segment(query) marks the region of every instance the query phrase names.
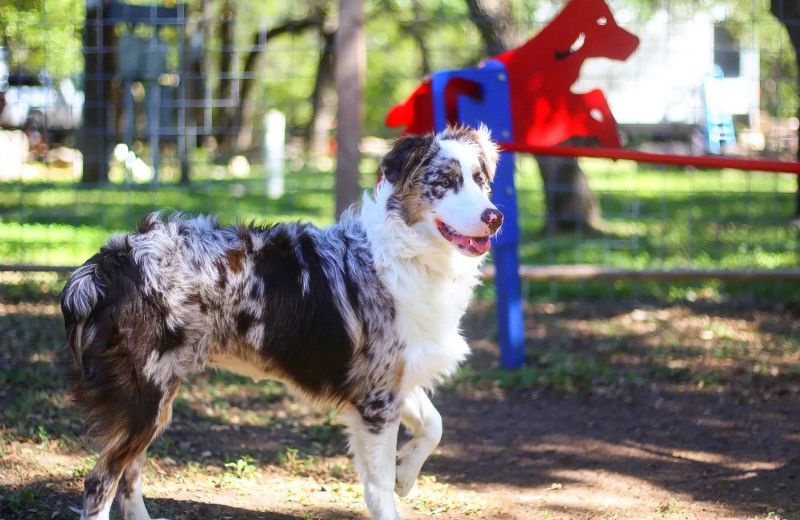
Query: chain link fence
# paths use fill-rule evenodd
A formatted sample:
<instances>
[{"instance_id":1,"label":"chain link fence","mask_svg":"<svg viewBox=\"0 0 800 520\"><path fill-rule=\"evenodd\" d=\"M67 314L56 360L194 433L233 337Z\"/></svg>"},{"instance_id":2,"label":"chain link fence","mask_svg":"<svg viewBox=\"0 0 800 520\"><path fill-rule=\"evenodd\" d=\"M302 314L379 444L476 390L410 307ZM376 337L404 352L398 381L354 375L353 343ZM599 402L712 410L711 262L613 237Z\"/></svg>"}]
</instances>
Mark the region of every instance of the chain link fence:
<instances>
[{"instance_id":1,"label":"chain link fence","mask_svg":"<svg viewBox=\"0 0 800 520\"><path fill-rule=\"evenodd\" d=\"M337 92L334 85L336 4L320 0L275 4L218 0L147 3L12 0L1 5L0 100L0 262L4 271L68 270L92 255L111 233L131 230L142 215L160 209L219 214L223 222L310 219L322 225L334 221ZM577 183L543 169L541 159L517 154L516 180L519 193L522 264L548 268L530 276L523 291L528 300L588 299L697 300L784 304L798 301L798 187L796 174L719 169L681 168L579 157L577 174L586 184L592 212L558 204L561 199L574 200ZM792 17L765 1L715 3L610 1L615 22L640 38L638 49L626 60L586 59L572 91L604 90L625 148L677 155L730 155L793 162L797 156L797 60L790 33L799 27ZM431 71L474 66L501 50L492 45L516 46L541 32L565 3L527 0L501 2L384 0L363 2L366 55L361 187L370 188L387 141L400 133L383 123L390 107L404 100ZM564 56L577 53L591 42L588 27L563 49Z\"/></svg>"}]
</instances>

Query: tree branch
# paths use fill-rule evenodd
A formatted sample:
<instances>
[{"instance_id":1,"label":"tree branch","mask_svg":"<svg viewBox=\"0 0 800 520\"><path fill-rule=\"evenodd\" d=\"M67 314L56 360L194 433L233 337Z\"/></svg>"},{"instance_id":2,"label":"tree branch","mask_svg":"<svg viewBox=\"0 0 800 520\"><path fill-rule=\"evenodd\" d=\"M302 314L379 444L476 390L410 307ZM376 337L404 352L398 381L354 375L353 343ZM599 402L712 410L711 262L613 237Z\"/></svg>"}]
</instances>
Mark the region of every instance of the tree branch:
<instances>
[{"instance_id":1,"label":"tree branch","mask_svg":"<svg viewBox=\"0 0 800 520\"><path fill-rule=\"evenodd\" d=\"M507 3L501 3L501 8L492 10L488 7L489 2L482 0L466 0L471 20L481 34L483 41L487 46L489 55L495 55L504 52L513 46L509 40L511 20L509 16Z\"/></svg>"},{"instance_id":2,"label":"tree branch","mask_svg":"<svg viewBox=\"0 0 800 520\"><path fill-rule=\"evenodd\" d=\"M237 120L240 125L239 136L237 140L237 149L246 148L250 143L252 127L252 119L255 107L251 99L254 84L263 52L269 40L285 34L297 34L313 28L321 27L325 19L325 11L319 11L307 17L294 20L288 20L267 30L258 32L254 37L250 52L247 56L242 77L240 95L240 101L237 111Z\"/></svg>"},{"instance_id":3,"label":"tree branch","mask_svg":"<svg viewBox=\"0 0 800 520\"><path fill-rule=\"evenodd\" d=\"M317 123L323 108L323 99L326 88L333 88L334 76L334 46L335 30L321 30L322 49L318 63L317 71L312 98L312 115L306 130L309 145L314 142L317 132Z\"/></svg>"}]
</instances>

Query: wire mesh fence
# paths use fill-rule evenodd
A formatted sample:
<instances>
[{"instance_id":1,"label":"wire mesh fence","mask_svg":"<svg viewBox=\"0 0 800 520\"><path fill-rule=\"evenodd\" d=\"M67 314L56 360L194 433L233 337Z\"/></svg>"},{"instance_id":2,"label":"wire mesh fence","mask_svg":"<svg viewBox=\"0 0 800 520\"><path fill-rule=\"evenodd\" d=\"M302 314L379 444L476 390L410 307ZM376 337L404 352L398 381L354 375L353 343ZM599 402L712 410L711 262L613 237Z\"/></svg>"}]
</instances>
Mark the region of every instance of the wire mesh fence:
<instances>
[{"instance_id":1,"label":"wire mesh fence","mask_svg":"<svg viewBox=\"0 0 800 520\"><path fill-rule=\"evenodd\" d=\"M322 225L334 220L336 97L333 76L336 4L320 0L280 4L216 0L146 3L11 0L2 4L0 70L0 260L5 270L69 267L82 263L114 232L130 231L144 214L160 209L219 214L222 221L310 219ZM795 303L800 292L793 278L760 280L676 279L630 275L671 270L787 270L798 264L797 179L794 174L650 166L627 161L577 159L600 218L589 220L576 209L553 210L557 198L574 198L575 182L542 171L537 158L518 154L516 171L522 234L519 253L523 264L541 266L589 265L630 270L625 278L568 280L557 274L525 283L527 299L697 299ZM609 3L617 24L639 37L639 48L625 61L602 58L585 59L574 92L602 88L626 148L673 154L724 154L794 162L797 152L797 58L788 32L799 26L791 17L778 19L769 2L639 2L620 0ZM565 3L527 0L490 3L463 1L409 2L365 1L365 129L362 141L361 186L373 185L380 155L399 129L385 126L386 114L434 70L470 66L541 33ZM566 44L562 57L577 55L592 44L588 27Z\"/></svg>"}]
</instances>

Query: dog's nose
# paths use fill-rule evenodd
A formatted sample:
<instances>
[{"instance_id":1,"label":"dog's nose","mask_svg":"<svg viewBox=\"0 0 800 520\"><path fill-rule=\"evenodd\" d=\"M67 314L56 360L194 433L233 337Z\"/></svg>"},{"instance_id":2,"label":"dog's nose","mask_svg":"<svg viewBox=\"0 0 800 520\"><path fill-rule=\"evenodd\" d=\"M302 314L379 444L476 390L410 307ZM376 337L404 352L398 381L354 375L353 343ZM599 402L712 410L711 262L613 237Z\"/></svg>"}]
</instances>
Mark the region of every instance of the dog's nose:
<instances>
[{"instance_id":1,"label":"dog's nose","mask_svg":"<svg viewBox=\"0 0 800 520\"><path fill-rule=\"evenodd\" d=\"M491 233L493 234L499 229L502 224L503 220L503 214L496 209L487 209L481 214L481 219L488 227Z\"/></svg>"}]
</instances>

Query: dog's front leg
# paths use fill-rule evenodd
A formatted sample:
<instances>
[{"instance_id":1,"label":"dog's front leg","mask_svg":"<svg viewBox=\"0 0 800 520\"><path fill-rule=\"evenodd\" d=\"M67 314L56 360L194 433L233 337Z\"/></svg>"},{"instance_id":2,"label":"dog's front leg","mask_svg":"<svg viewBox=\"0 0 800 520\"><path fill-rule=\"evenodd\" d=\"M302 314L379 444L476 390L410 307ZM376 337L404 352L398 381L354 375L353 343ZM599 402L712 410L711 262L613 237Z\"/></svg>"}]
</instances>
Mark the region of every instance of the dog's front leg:
<instances>
[{"instance_id":1,"label":"dog's front leg","mask_svg":"<svg viewBox=\"0 0 800 520\"><path fill-rule=\"evenodd\" d=\"M364 489L365 500L373 520L400 520L394 501L396 447L399 424L399 404L383 396L377 397L371 395L356 403L356 409L345 415L355 465L360 475Z\"/></svg>"},{"instance_id":2,"label":"dog's front leg","mask_svg":"<svg viewBox=\"0 0 800 520\"><path fill-rule=\"evenodd\" d=\"M417 388L405 398L401 412L401 422L410 429L413 437L398 451L395 490L398 495L404 497L410 492L416 480L425 461L440 442L442 433L442 421L440 415L422 388Z\"/></svg>"}]
</instances>

